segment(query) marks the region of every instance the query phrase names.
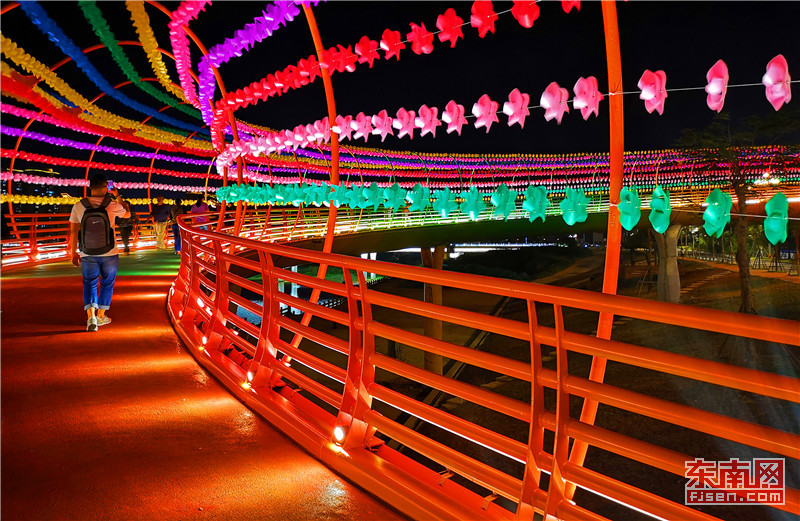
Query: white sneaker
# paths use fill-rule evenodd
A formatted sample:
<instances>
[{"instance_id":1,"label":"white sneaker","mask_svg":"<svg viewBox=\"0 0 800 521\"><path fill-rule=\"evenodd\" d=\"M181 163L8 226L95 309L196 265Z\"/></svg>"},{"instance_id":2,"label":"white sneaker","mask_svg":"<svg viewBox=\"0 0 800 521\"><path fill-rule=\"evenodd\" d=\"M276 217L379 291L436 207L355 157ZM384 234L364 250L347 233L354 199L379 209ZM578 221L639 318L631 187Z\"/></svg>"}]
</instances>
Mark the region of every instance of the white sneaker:
<instances>
[{"instance_id":1,"label":"white sneaker","mask_svg":"<svg viewBox=\"0 0 800 521\"><path fill-rule=\"evenodd\" d=\"M87 331L94 332L98 331L98 320L96 317L92 317L87 320Z\"/></svg>"},{"instance_id":2,"label":"white sneaker","mask_svg":"<svg viewBox=\"0 0 800 521\"><path fill-rule=\"evenodd\" d=\"M104 318L97 318L97 323L98 327L101 326L107 325L107 324L111 323L112 319L107 316L102 317Z\"/></svg>"}]
</instances>

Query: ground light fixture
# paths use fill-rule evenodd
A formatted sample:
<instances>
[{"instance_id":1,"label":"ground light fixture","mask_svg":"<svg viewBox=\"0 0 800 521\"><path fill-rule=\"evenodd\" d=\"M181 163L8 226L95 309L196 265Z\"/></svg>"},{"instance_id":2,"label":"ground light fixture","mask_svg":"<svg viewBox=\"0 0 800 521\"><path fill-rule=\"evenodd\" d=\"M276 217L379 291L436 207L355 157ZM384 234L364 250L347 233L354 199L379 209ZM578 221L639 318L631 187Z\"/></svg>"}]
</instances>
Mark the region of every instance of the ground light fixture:
<instances>
[{"instance_id":1,"label":"ground light fixture","mask_svg":"<svg viewBox=\"0 0 800 521\"><path fill-rule=\"evenodd\" d=\"M348 430L347 426L339 425L334 428L333 433L333 437L334 441L337 445L342 446L345 440L347 435Z\"/></svg>"}]
</instances>

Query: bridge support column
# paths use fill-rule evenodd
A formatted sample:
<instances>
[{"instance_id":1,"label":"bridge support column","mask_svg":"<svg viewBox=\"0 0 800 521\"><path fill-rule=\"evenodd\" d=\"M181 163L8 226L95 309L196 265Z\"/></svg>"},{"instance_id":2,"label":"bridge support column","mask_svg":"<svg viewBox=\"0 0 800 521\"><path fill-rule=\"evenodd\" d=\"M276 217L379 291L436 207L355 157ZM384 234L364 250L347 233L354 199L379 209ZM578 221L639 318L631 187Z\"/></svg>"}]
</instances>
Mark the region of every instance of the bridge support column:
<instances>
[{"instance_id":1,"label":"bridge support column","mask_svg":"<svg viewBox=\"0 0 800 521\"><path fill-rule=\"evenodd\" d=\"M445 246L440 245L435 247L432 252L429 248L421 248L422 263L424 267L441 270L443 265ZM425 317L424 333L426 337L442 340L443 335L443 328L442 321L435 318ZM438 375L443 375L443 356L427 352L426 351L424 361L424 368ZM425 283L424 286L424 302L442 305L442 286Z\"/></svg>"},{"instance_id":2,"label":"bridge support column","mask_svg":"<svg viewBox=\"0 0 800 521\"><path fill-rule=\"evenodd\" d=\"M680 234L681 225L677 224L673 224L666 229L665 234L655 233L659 254L659 262L657 287L658 299L665 302L678 303L680 298L680 279L677 261L677 248L678 238Z\"/></svg>"}]
</instances>

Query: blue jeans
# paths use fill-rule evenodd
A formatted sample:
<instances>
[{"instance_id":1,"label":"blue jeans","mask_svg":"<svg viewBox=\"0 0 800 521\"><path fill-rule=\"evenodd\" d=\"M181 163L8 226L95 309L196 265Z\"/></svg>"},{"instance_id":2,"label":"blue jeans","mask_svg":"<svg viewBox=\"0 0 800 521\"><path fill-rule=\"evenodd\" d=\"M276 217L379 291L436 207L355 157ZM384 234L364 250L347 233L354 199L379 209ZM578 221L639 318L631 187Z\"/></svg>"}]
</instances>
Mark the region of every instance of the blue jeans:
<instances>
[{"instance_id":1,"label":"blue jeans","mask_svg":"<svg viewBox=\"0 0 800 521\"><path fill-rule=\"evenodd\" d=\"M172 229L174 241L174 248L176 252L181 252L181 246L180 229L178 224L172 224Z\"/></svg>"},{"instance_id":2,"label":"blue jeans","mask_svg":"<svg viewBox=\"0 0 800 521\"><path fill-rule=\"evenodd\" d=\"M83 276L83 289L84 309L95 308L106 310L110 308L114 286L119 264L119 255L113 255L111 256L85 256L81 258L81 264ZM97 293L98 279L100 280L100 289L99 298Z\"/></svg>"}]
</instances>

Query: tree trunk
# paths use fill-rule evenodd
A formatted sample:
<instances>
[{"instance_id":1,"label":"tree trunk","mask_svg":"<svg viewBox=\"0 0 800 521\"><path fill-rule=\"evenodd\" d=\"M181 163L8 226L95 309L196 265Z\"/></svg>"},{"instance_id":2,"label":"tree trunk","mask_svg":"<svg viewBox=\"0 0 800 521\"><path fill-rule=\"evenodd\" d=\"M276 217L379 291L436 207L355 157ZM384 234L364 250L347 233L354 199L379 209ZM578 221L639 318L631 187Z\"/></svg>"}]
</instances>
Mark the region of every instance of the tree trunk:
<instances>
[{"instance_id":1,"label":"tree trunk","mask_svg":"<svg viewBox=\"0 0 800 521\"><path fill-rule=\"evenodd\" d=\"M421 248L421 254L424 267L441 270L443 266L445 247L440 245L435 247L432 253L429 248ZM443 324L441 319L436 319L426 316L424 320L424 333L427 337L439 340L443 340ZM442 355L431 353L426 351L424 355L424 369L439 375L443 375L443 365L444 361ZM443 300L442 286L438 285L425 283L423 288L425 302L441 305Z\"/></svg>"},{"instance_id":2,"label":"tree trunk","mask_svg":"<svg viewBox=\"0 0 800 521\"><path fill-rule=\"evenodd\" d=\"M747 247L747 222L745 218L740 216L735 220L734 229L737 247L736 258L739 274L741 294L741 304L738 312L757 314L756 310L753 303L750 270L750 258ZM737 197L738 213L744 214L746 210L747 187L745 183L739 183L734 185L734 189Z\"/></svg>"},{"instance_id":3,"label":"tree trunk","mask_svg":"<svg viewBox=\"0 0 800 521\"><path fill-rule=\"evenodd\" d=\"M668 227L664 234L654 233L659 254L658 272L657 289L658 299L666 302L679 303L680 297L680 278L677 260L677 249L678 237L682 226L678 224L673 224Z\"/></svg>"}]
</instances>

